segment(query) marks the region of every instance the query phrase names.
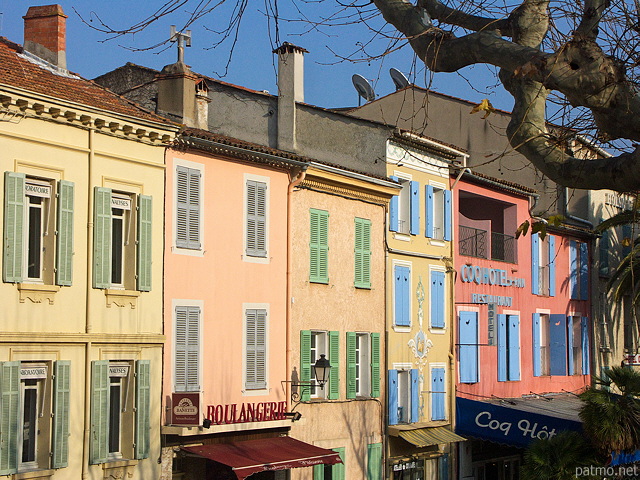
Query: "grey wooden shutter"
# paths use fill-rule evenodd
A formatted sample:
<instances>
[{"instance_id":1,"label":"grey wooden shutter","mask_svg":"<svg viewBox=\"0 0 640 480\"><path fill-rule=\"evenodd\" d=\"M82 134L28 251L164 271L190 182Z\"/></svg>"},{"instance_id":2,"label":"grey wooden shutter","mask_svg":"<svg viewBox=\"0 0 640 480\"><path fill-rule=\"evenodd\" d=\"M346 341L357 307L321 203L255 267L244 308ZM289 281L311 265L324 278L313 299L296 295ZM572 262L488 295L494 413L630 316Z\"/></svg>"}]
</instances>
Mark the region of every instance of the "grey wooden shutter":
<instances>
[{"instance_id":1,"label":"grey wooden shutter","mask_svg":"<svg viewBox=\"0 0 640 480\"><path fill-rule=\"evenodd\" d=\"M25 175L20 173L10 172L5 172L4 224L3 281L17 283L23 281L24 230L25 188Z\"/></svg>"},{"instance_id":2,"label":"grey wooden shutter","mask_svg":"<svg viewBox=\"0 0 640 480\"><path fill-rule=\"evenodd\" d=\"M195 306L178 306L175 313L176 315L176 336L174 360L174 366L175 392L200 391L199 378L199 363L200 341L200 308Z\"/></svg>"},{"instance_id":3,"label":"grey wooden shutter","mask_svg":"<svg viewBox=\"0 0 640 480\"><path fill-rule=\"evenodd\" d=\"M259 389L266 388L266 310L262 309L247 309L246 314L246 376L245 387L248 389Z\"/></svg>"},{"instance_id":4,"label":"grey wooden shutter","mask_svg":"<svg viewBox=\"0 0 640 480\"><path fill-rule=\"evenodd\" d=\"M18 429L20 409L20 362L16 361L0 363L0 471L0 475L7 475L16 472L18 463L17 452L17 447Z\"/></svg>"},{"instance_id":5,"label":"grey wooden shutter","mask_svg":"<svg viewBox=\"0 0 640 480\"><path fill-rule=\"evenodd\" d=\"M201 249L201 234L200 230L201 210L201 174L200 170L179 166L176 169L177 182L176 223L176 246L181 248L196 249Z\"/></svg>"},{"instance_id":6,"label":"grey wooden shutter","mask_svg":"<svg viewBox=\"0 0 640 480\"><path fill-rule=\"evenodd\" d=\"M93 260L93 288L109 288L111 285L111 257L112 251L111 240L112 219L111 198L112 192L110 188L94 187L94 211Z\"/></svg>"},{"instance_id":7,"label":"grey wooden shutter","mask_svg":"<svg viewBox=\"0 0 640 480\"><path fill-rule=\"evenodd\" d=\"M72 284L73 263L73 234L74 212L74 183L68 181L62 180L58 182L57 209L56 263L56 285L69 286Z\"/></svg>"},{"instance_id":8,"label":"grey wooden shutter","mask_svg":"<svg viewBox=\"0 0 640 480\"><path fill-rule=\"evenodd\" d=\"M138 360L136 363L136 390L135 403L136 407L135 416L135 459L141 459L148 458L150 450L150 367L150 360Z\"/></svg>"},{"instance_id":9,"label":"grey wooden shutter","mask_svg":"<svg viewBox=\"0 0 640 480\"><path fill-rule=\"evenodd\" d=\"M139 195L137 209L137 290L142 291L150 291L152 284L152 196Z\"/></svg>"},{"instance_id":10,"label":"grey wooden shutter","mask_svg":"<svg viewBox=\"0 0 640 480\"><path fill-rule=\"evenodd\" d=\"M109 360L102 360L100 361L92 361L91 398L91 427L90 450L90 464L97 464L107 462L108 450L109 407L110 388L109 377Z\"/></svg>"},{"instance_id":11,"label":"grey wooden shutter","mask_svg":"<svg viewBox=\"0 0 640 480\"><path fill-rule=\"evenodd\" d=\"M246 253L248 256L267 257L266 240L266 197L267 187L266 183L248 180L246 186L247 190L246 203Z\"/></svg>"},{"instance_id":12,"label":"grey wooden shutter","mask_svg":"<svg viewBox=\"0 0 640 480\"><path fill-rule=\"evenodd\" d=\"M70 397L70 361L56 361L54 365L53 400L53 414L52 465L53 468L62 468L68 466L69 444L69 419Z\"/></svg>"}]
</instances>

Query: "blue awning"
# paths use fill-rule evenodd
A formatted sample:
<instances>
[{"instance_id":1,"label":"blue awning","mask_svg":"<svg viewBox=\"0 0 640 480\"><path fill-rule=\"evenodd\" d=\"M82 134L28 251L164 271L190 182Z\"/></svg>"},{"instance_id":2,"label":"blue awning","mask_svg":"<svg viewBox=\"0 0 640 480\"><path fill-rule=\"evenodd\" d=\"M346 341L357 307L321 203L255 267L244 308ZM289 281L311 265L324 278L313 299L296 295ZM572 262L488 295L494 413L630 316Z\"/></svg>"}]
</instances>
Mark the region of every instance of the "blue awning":
<instances>
[{"instance_id":1,"label":"blue awning","mask_svg":"<svg viewBox=\"0 0 640 480\"><path fill-rule=\"evenodd\" d=\"M630 453L618 452L612 452L610 466L626 465L635 463L640 462L640 449Z\"/></svg>"},{"instance_id":2,"label":"blue awning","mask_svg":"<svg viewBox=\"0 0 640 480\"><path fill-rule=\"evenodd\" d=\"M558 397L513 399L506 401L477 401L459 397L456 398L457 419L455 432L459 434L524 448L537 438L549 438L564 430L582 431L582 426L578 416L580 402L578 398L573 399L563 395Z\"/></svg>"}]
</instances>

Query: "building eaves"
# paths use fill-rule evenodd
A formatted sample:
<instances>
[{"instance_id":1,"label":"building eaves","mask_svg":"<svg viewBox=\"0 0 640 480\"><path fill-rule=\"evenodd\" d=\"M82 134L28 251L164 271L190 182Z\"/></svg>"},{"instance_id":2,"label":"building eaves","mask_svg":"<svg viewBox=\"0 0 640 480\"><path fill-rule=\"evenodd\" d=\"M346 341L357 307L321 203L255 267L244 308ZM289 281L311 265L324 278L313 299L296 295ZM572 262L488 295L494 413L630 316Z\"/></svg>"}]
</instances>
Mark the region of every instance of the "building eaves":
<instances>
[{"instance_id":1,"label":"building eaves","mask_svg":"<svg viewBox=\"0 0 640 480\"><path fill-rule=\"evenodd\" d=\"M531 188L512 182L496 178L476 172L471 172L465 171L462 178L473 183L478 183L491 186L493 188L499 189L524 196L530 197L531 196L538 196L538 192Z\"/></svg>"}]
</instances>

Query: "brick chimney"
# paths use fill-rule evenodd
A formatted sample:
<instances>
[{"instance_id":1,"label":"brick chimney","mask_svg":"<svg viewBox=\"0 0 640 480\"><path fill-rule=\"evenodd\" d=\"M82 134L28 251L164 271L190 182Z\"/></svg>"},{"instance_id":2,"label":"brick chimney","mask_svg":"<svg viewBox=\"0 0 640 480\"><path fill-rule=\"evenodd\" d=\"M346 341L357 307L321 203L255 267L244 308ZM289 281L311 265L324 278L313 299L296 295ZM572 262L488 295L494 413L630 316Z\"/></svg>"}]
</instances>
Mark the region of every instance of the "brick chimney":
<instances>
[{"instance_id":1,"label":"brick chimney","mask_svg":"<svg viewBox=\"0 0 640 480\"><path fill-rule=\"evenodd\" d=\"M295 152L297 148L296 137L296 102L304 102L304 54L309 52L303 48L286 42L273 51L278 54L278 115L277 119L278 133L277 147L282 150Z\"/></svg>"},{"instance_id":2,"label":"brick chimney","mask_svg":"<svg viewBox=\"0 0 640 480\"><path fill-rule=\"evenodd\" d=\"M24 17L24 50L62 69L66 69L66 17L60 5L30 6L27 13Z\"/></svg>"}]
</instances>

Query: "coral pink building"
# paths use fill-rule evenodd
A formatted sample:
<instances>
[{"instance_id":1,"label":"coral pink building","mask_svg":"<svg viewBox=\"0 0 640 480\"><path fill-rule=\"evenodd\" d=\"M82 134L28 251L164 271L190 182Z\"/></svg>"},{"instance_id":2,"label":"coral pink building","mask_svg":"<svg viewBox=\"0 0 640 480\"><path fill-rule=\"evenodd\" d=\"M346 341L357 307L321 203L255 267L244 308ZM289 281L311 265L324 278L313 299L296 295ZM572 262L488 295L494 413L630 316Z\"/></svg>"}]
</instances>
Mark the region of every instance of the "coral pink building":
<instances>
[{"instance_id":1,"label":"coral pink building","mask_svg":"<svg viewBox=\"0 0 640 480\"><path fill-rule=\"evenodd\" d=\"M457 432L477 439L460 445L460 477L507 479L516 478L522 448L534 439L548 437L563 429L580 429L577 394L589 385L590 364L589 349L590 328L589 279L589 254L586 234L572 226L546 227L546 235L529 232L515 239L515 231L526 221L532 222L529 212L530 203L536 200L536 194L528 188L478 175L467 173L456 179L454 194L457 239L455 243L457 348Z\"/></svg>"}]
</instances>

